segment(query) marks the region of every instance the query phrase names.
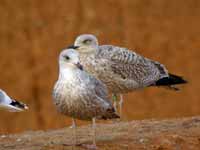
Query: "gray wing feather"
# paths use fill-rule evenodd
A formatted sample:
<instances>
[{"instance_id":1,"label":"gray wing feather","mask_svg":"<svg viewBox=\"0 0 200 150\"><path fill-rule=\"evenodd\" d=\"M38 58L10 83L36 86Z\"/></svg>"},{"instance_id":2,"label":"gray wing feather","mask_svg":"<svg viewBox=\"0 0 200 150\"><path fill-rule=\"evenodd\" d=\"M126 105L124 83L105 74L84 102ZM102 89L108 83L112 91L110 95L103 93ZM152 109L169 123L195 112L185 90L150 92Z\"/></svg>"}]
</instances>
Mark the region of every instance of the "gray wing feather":
<instances>
[{"instance_id":1,"label":"gray wing feather","mask_svg":"<svg viewBox=\"0 0 200 150\"><path fill-rule=\"evenodd\" d=\"M99 80L98 80L92 76L89 76L90 80L89 78L90 84L87 86L90 86L90 92L89 90L90 94L89 95L93 97L90 101L94 111L98 114L100 115L97 115L97 118L115 118L118 116L115 113L114 109L111 102L108 98L108 94L106 86ZM89 85L93 85L91 86Z\"/></svg>"},{"instance_id":2,"label":"gray wing feather","mask_svg":"<svg viewBox=\"0 0 200 150\"><path fill-rule=\"evenodd\" d=\"M120 76L124 79L130 79L134 80L139 83L145 85L150 85L152 84L159 79L163 77L168 76L168 73L165 67L161 64L157 62L144 57L136 53L125 48L118 47L110 45L102 45L104 46L99 46L98 55L100 57L102 57L110 60L111 68L114 73Z\"/></svg>"},{"instance_id":3,"label":"gray wing feather","mask_svg":"<svg viewBox=\"0 0 200 150\"><path fill-rule=\"evenodd\" d=\"M92 76L90 76L90 81L94 83L92 84L96 85L94 87L94 91L97 97L101 99L100 101L103 101L101 102L106 103L111 104L110 100L109 102L107 87L99 80L98 80Z\"/></svg>"}]
</instances>

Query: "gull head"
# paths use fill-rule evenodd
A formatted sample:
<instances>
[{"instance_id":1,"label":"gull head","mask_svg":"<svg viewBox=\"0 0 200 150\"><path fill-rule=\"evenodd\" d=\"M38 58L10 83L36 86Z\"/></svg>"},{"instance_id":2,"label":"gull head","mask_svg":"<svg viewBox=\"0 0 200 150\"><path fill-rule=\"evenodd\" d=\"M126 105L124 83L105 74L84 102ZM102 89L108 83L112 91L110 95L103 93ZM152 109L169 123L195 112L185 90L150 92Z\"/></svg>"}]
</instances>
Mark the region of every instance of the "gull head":
<instances>
[{"instance_id":1,"label":"gull head","mask_svg":"<svg viewBox=\"0 0 200 150\"><path fill-rule=\"evenodd\" d=\"M64 50L60 53L59 60L60 69L78 69L83 70L83 68L81 64L80 63L79 54L76 50L72 49L66 49Z\"/></svg>"},{"instance_id":2,"label":"gull head","mask_svg":"<svg viewBox=\"0 0 200 150\"><path fill-rule=\"evenodd\" d=\"M87 52L97 49L98 45L98 41L96 37L94 35L90 34L83 34L79 36L75 39L74 46L78 47L77 48L76 50L79 50L81 52Z\"/></svg>"}]
</instances>

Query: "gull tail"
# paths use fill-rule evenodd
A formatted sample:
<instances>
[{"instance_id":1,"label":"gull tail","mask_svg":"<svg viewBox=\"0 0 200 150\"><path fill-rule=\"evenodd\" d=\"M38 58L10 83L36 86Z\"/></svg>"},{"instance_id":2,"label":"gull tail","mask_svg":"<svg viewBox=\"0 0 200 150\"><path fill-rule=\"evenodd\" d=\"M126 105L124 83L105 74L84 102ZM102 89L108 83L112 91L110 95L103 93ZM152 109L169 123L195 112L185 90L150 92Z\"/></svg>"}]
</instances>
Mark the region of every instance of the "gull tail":
<instances>
[{"instance_id":1,"label":"gull tail","mask_svg":"<svg viewBox=\"0 0 200 150\"><path fill-rule=\"evenodd\" d=\"M183 77L172 74L168 74L170 75L167 77L162 78L157 81L156 81L155 85L158 86L165 86L169 88L169 89L178 90L180 89L177 88L173 86L179 84L184 84L189 83L184 79L183 78Z\"/></svg>"}]
</instances>

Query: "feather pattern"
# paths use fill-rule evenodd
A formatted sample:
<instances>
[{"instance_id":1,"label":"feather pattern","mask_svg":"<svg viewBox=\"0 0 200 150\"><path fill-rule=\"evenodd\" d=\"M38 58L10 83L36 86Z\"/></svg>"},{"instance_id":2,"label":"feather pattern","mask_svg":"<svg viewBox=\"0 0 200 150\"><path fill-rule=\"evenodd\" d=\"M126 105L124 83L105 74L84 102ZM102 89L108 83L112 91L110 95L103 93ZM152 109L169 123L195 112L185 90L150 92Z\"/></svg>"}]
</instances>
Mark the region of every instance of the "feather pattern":
<instances>
[{"instance_id":1,"label":"feather pattern","mask_svg":"<svg viewBox=\"0 0 200 150\"><path fill-rule=\"evenodd\" d=\"M105 83L110 91L114 93L125 93L136 89L154 85L156 85L156 82L161 79L169 76L168 72L165 66L156 61L144 57L129 49L111 45L103 45L99 46L97 40L95 36L85 34L87 35L80 35L75 41L75 46L80 47L76 49L79 51L80 55L81 62L85 69L86 70ZM88 38L90 39L91 43L84 44L84 41Z\"/></svg>"},{"instance_id":2,"label":"feather pattern","mask_svg":"<svg viewBox=\"0 0 200 150\"><path fill-rule=\"evenodd\" d=\"M59 78L54 87L53 94L54 102L56 106L58 111L66 115L83 120L89 120L93 118L94 117L98 119L107 119L116 118L118 117L114 110L112 105L110 101L108 99L108 93L106 87L103 83L92 76L83 70L81 70L78 68L70 68L69 64L68 66L62 67L62 65L60 65L60 69ZM64 53L68 54L69 50L66 50L61 53Z\"/></svg>"}]
</instances>

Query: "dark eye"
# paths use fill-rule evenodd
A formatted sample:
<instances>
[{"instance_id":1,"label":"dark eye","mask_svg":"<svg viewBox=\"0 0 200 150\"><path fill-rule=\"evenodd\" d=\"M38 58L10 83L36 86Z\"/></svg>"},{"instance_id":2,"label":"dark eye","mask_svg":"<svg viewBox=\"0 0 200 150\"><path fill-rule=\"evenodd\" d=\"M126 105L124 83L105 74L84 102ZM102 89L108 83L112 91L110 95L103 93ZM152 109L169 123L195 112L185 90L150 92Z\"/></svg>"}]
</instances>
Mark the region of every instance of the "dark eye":
<instances>
[{"instance_id":1,"label":"dark eye","mask_svg":"<svg viewBox=\"0 0 200 150\"><path fill-rule=\"evenodd\" d=\"M71 58L69 56L65 56L65 59L68 60Z\"/></svg>"},{"instance_id":2,"label":"dark eye","mask_svg":"<svg viewBox=\"0 0 200 150\"><path fill-rule=\"evenodd\" d=\"M89 39L85 40L84 39L83 43L87 44L91 42L91 40Z\"/></svg>"}]
</instances>

